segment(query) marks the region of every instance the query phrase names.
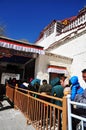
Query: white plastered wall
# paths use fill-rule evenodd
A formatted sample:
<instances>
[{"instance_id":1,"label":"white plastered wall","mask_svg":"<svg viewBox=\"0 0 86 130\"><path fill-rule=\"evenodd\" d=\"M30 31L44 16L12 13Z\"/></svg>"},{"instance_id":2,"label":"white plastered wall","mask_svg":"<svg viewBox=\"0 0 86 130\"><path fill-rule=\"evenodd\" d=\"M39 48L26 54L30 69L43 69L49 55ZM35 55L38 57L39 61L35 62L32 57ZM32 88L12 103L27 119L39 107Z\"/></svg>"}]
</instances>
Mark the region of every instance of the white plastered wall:
<instances>
[{"instance_id":1,"label":"white plastered wall","mask_svg":"<svg viewBox=\"0 0 86 130\"><path fill-rule=\"evenodd\" d=\"M84 53L78 54L75 56L74 56L72 65L71 66L71 76L76 75L79 77L79 81L82 87L85 88L86 88L86 83L83 81L82 76L82 70L85 69L86 69L86 50Z\"/></svg>"},{"instance_id":2,"label":"white plastered wall","mask_svg":"<svg viewBox=\"0 0 86 130\"><path fill-rule=\"evenodd\" d=\"M50 45L54 42L56 41L56 22L55 24L54 31L51 35L50 34L47 38L44 34L43 38L42 38L34 44L44 47L44 49L48 48L49 46Z\"/></svg>"},{"instance_id":3,"label":"white plastered wall","mask_svg":"<svg viewBox=\"0 0 86 130\"><path fill-rule=\"evenodd\" d=\"M76 75L79 77L79 81L82 87L85 88L86 88L86 82L85 84L82 78L82 74L81 71L86 68L86 32L84 33L82 34L84 35L80 35L71 40L68 40L70 41L50 51L51 52L55 54L59 54L60 55L69 57L73 58L73 61L71 65L71 72L70 74L71 76ZM79 31L78 33L80 34Z\"/></svg>"},{"instance_id":4,"label":"white plastered wall","mask_svg":"<svg viewBox=\"0 0 86 130\"><path fill-rule=\"evenodd\" d=\"M86 51L86 33L82 35L78 37L78 36L71 40L69 38L69 41L68 41L63 44L59 46L58 46L50 51L51 53L60 55L72 58L76 55L79 55L77 54L82 53Z\"/></svg>"},{"instance_id":5,"label":"white plastered wall","mask_svg":"<svg viewBox=\"0 0 86 130\"><path fill-rule=\"evenodd\" d=\"M70 73L70 69L72 61L72 59L67 58L63 57L50 54L47 54L43 55L38 55L40 56L36 59L35 68L35 77L41 79L41 80L46 79L48 82L49 84L49 76L48 69L48 65L53 65L57 66L66 67L68 72L69 73Z\"/></svg>"}]
</instances>

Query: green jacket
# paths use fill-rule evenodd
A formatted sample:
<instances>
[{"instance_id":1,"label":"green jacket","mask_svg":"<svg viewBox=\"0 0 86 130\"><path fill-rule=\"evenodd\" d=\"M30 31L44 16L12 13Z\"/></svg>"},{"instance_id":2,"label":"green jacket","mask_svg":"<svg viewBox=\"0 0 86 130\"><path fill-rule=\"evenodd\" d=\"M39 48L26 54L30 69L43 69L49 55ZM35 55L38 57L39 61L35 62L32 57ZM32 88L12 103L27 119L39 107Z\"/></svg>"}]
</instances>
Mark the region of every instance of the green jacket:
<instances>
[{"instance_id":1,"label":"green jacket","mask_svg":"<svg viewBox=\"0 0 86 130\"><path fill-rule=\"evenodd\" d=\"M64 88L60 85L57 85L53 87L52 90L52 96L60 98L62 98L64 94L63 93ZM53 103L59 106L62 106L62 102L58 100L52 100L52 104Z\"/></svg>"}]
</instances>

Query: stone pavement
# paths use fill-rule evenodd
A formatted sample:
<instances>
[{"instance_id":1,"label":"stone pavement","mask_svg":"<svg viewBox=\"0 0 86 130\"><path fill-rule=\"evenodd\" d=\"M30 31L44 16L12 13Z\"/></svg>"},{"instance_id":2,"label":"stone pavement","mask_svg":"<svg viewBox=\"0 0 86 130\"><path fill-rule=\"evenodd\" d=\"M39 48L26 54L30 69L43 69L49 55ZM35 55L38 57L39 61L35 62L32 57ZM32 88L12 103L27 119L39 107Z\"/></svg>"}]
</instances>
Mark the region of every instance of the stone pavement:
<instances>
[{"instance_id":1,"label":"stone pavement","mask_svg":"<svg viewBox=\"0 0 86 130\"><path fill-rule=\"evenodd\" d=\"M31 125L27 125L26 123L26 119L22 113L20 111L13 108L12 108L7 100L5 100L2 102L3 108L0 104L0 130L35 130L33 126Z\"/></svg>"}]
</instances>

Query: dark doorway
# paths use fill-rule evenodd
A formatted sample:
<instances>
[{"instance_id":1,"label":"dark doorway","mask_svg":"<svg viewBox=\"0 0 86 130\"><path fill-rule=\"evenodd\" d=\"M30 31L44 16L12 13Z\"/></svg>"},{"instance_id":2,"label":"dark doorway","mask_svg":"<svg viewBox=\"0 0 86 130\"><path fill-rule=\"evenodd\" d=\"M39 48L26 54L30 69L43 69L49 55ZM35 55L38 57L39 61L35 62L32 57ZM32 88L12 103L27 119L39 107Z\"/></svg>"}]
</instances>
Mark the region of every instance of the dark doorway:
<instances>
[{"instance_id":1,"label":"dark doorway","mask_svg":"<svg viewBox=\"0 0 86 130\"><path fill-rule=\"evenodd\" d=\"M53 79L57 77L59 78L64 75L64 73L60 74L62 73L51 73L50 71L49 76L49 82Z\"/></svg>"},{"instance_id":2,"label":"dark doorway","mask_svg":"<svg viewBox=\"0 0 86 130\"><path fill-rule=\"evenodd\" d=\"M25 72L24 79L28 81L30 78L34 78L35 65L35 59L32 59L30 63L29 61L28 65L27 63L25 67Z\"/></svg>"}]
</instances>

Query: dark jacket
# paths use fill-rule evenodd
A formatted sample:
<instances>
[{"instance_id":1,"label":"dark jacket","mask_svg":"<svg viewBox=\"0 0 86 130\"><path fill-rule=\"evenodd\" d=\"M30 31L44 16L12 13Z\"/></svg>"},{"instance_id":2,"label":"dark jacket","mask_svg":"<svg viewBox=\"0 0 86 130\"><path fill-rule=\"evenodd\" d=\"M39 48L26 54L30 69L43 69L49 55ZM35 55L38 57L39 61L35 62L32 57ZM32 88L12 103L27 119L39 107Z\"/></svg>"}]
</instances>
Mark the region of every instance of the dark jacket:
<instances>
[{"instance_id":1,"label":"dark jacket","mask_svg":"<svg viewBox=\"0 0 86 130\"><path fill-rule=\"evenodd\" d=\"M81 94L77 94L74 101L81 103L82 103L86 104L86 88L81 96ZM82 116L82 117L86 118L86 106L81 106L77 105L77 109L76 110L78 111L78 115ZM86 129L86 122L84 122L84 126Z\"/></svg>"},{"instance_id":2,"label":"dark jacket","mask_svg":"<svg viewBox=\"0 0 86 130\"><path fill-rule=\"evenodd\" d=\"M44 85L40 85L39 88L38 92L42 93L40 92L46 92L46 94L51 95L52 86L50 84L46 84Z\"/></svg>"},{"instance_id":3,"label":"dark jacket","mask_svg":"<svg viewBox=\"0 0 86 130\"><path fill-rule=\"evenodd\" d=\"M86 88L81 96L81 94L77 94L74 101L81 103L82 103L86 104ZM80 106L80 108L85 108L86 110L86 107L84 106Z\"/></svg>"}]
</instances>

